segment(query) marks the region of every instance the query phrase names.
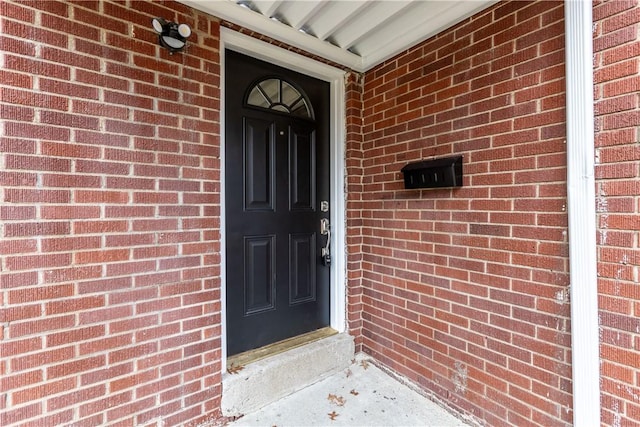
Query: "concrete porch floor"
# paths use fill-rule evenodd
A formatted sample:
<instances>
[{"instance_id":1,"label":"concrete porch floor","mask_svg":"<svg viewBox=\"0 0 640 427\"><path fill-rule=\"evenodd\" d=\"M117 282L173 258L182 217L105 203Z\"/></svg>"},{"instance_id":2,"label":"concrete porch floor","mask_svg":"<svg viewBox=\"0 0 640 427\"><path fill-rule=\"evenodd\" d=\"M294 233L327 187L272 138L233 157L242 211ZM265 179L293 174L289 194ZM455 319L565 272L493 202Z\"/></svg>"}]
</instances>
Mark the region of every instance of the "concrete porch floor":
<instances>
[{"instance_id":1,"label":"concrete porch floor","mask_svg":"<svg viewBox=\"0 0 640 427\"><path fill-rule=\"evenodd\" d=\"M265 426L269 427L304 426L422 426L454 427L471 425L459 419L446 410L402 383L374 365L366 358L358 357L350 367L249 414L247 414L228 425L235 427L246 426Z\"/></svg>"}]
</instances>

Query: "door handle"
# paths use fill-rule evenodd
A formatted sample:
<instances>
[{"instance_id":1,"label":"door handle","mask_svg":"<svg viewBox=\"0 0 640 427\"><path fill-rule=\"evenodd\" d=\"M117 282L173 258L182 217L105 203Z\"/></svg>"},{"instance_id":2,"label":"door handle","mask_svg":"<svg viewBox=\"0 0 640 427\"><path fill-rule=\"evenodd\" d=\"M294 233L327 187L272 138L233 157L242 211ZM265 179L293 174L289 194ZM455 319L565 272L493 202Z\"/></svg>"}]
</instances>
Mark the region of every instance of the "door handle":
<instances>
[{"instance_id":1,"label":"door handle","mask_svg":"<svg viewBox=\"0 0 640 427\"><path fill-rule=\"evenodd\" d=\"M331 238L331 229L329 219L323 217L320 222L320 235L327 235L325 246L321 248L321 257L323 265L329 266L331 262L330 248Z\"/></svg>"}]
</instances>

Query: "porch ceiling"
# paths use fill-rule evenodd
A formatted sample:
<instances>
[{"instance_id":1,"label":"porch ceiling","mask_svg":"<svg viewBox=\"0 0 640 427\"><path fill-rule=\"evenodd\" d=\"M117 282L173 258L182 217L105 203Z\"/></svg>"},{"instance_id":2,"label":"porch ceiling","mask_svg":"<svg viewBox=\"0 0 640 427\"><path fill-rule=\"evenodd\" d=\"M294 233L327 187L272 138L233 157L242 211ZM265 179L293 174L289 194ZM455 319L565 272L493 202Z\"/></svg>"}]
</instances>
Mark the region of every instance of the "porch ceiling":
<instances>
[{"instance_id":1,"label":"porch ceiling","mask_svg":"<svg viewBox=\"0 0 640 427\"><path fill-rule=\"evenodd\" d=\"M458 1L436 0L179 0L184 4L315 54L360 72L366 71L387 59L434 35L498 1L494 0L474 0Z\"/></svg>"}]
</instances>

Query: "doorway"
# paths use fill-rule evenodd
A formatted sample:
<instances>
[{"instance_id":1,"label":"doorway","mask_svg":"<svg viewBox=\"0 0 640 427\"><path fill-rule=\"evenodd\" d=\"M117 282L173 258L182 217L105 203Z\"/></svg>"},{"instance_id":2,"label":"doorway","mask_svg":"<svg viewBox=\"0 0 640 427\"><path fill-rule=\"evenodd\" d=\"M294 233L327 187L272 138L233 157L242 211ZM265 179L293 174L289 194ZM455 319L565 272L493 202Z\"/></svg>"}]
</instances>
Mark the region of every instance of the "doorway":
<instances>
[{"instance_id":1,"label":"doorway","mask_svg":"<svg viewBox=\"0 0 640 427\"><path fill-rule=\"evenodd\" d=\"M330 249L330 149L329 145L330 91L327 82L232 51L225 51L225 198L227 355L232 355L322 328L330 324Z\"/></svg>"}]
</instances>

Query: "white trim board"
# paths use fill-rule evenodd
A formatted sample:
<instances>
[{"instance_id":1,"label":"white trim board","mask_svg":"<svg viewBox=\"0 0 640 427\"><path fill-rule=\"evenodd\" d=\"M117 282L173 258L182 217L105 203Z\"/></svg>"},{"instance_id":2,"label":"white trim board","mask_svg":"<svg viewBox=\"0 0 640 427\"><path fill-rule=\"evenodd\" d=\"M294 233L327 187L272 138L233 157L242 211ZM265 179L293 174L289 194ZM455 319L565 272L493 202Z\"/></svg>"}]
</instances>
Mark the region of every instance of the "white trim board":
<instances>
[{"instance_id":1,"label":"white trim board","mask_svg":"<svg viewBox=\"0 0 640 427\"><path fill-rule=\"evenodd\" d=\"M225 211L224 207L225 199L225 136L224 85L225 61L224 54L226 48L326 81L330 84L330 151L331 173L330 183L331 201L330 217L332 233L331 295L330 327L339 332L346 332L346 210L344 186L345 176L345 72L341 70L228 29L221 28L220 40L221 76L220 82L221 96L220 128L221 154L221 170L220 174L221 184L221 272L222 372L226 371L226 286Z\"/></svg>"},{"instance_id":2,"label":"white trim board","mask_svg":"<svg viewBox=\"0 0 640 427\"><path fill-rule=\"evenodd\" d=\"M565 0L566 107L567 115L567 184L568 203L571 319L571 333L573 384L573 422L575 426L599 425L600 413L599 313L598 308L596 227L594 165L594 139L593 77L592 2Z\"/></svg>"}]
</instances>

